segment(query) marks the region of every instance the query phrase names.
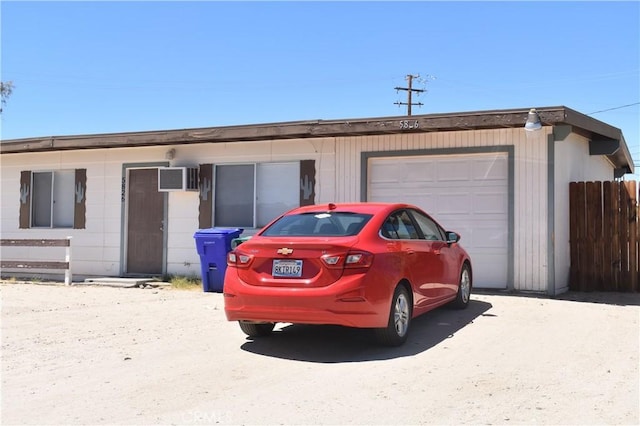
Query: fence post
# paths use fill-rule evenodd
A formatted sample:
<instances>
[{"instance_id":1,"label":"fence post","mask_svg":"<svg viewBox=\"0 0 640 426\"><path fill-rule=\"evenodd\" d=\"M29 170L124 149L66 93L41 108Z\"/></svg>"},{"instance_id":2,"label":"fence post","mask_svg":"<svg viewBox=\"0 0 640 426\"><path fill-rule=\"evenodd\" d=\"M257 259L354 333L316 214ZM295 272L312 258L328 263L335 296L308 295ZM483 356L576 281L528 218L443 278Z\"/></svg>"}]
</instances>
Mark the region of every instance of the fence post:
<instances>
[{"instance_id":1,"label":"fence post","mask_svg":"<svg viewBox=\"0 0 640 426\"><path fill-rule=\"evenodd\" d=\"M618 183L620 190L620 217L621 259L622 263L621 278L621 286L620 290L627 292L630 288L630 271L631 273L629 254L629 230L630 226L629 217L630 212L629 211L630 204L628 198L628 193L625 186L625 183L622 181Z\"/></svg>"},{"instance_id":2,"label":"fence post","mask_svg":"<svg viewBox=\"0 0 640 426\"><path fill-rule=\"evenodd\" d=\"M627 219L629 223L629 268L630 272L629 281L630 291L635 292L638 290L638 263L637 240L637 202L636 181L624 181L627 192L628 205L628 215Z\"/></svg>"},{"instance_id":3,"label":"fence post","mask_svg":"<svg viewBox=\"0 0 640 426\"><path fill-rule=\"evenodd\" d=\"M612 223L612 240L611 244L612 252L612 282L609 289L615 291L619 291L622 284L622 244L620 236L621 229L620 222L620 201L621 197L620 192L620 187L617 182L611 182L611 188L612 192L611 201L612 203L610 207L613 222Z\"/></svg>"},{"instance_id":4,"label":"fence post","mask_svg":"<svg viewBox=\"0 0 640 426\"><path fill-rule=\"evenodd\" d=\"M67 268L65 271L65 285L70 285L72 282L71 259L71 241L72 237L71 236L67 236L68 243L66 247L65 256L65 261L67 264Z\"/></svg>"},{"instance_id":5,"label":"fence post","mask_svg":"<svg viewBox=\"0 0 640 426\"><path fill-rule=\"evenodd\" d=\"M570 270L569 289L574 291L579 289L579 275L580 271L579 260L579 238L578 215L581 210L581 206L578 204L580 188L580 184L577 182L571 182L569 185L569 211L570 217L569 221L570 229Z\"/></svg>"},{"instance_id":6,"label":"fence post","mask_svg":"<svg viewBox=\"0 0 640 426\"><path fill-rule=\"evenodd\" d=\"M616 254L617 250L614 241L614 217L618 214L616 209L614 209L613 195L614 193L613 188L614 182L608 181L603 183L603 237L605 240L603 243L603 284L605 289L612 289L615 285L615 274L614 269L617 269L617 258Z\"/></svg>"}]
</instances>

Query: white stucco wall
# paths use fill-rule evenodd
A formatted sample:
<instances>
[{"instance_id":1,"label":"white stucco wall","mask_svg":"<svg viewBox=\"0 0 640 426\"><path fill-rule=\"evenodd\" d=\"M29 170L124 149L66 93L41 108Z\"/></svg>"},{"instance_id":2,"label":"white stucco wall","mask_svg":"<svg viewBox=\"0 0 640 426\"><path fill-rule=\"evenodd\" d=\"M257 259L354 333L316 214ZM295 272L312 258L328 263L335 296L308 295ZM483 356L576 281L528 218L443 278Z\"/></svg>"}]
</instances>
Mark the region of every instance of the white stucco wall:
<instances>
[{"instance_id":1,"label":"white stucco wall","mask_svg":"<svg viewBox=\"0 0 640 426\"><path fill-rule=\"evenodd\" d=\"M1 195L2 207L0 223L0 233L3 238L57 238L72 237L72 271L79 274L117 276L120 270L121 190L122 162L130 154L122 148L112 150L91 150L3 155L1 167L2 191ZM71 170L78 168L85 168L87 172L86 205L86 229L54 228L39 228L19 229L19 206L20 172L24 170L39 171ZM44 259L61 261L61 257L55 250L29 249L28 257L34 260ZM12 248L3 248L2 257L8 259L25 260L25 253Z\"/></svg>"},{"instance_id":2,"label":"white stucco wall","mask_svg":"<svg viewBox=\"0 0 640 426\"><path fill-rule=\"evenodd\" d=\"M220 164L312 160L316 160L316 200L321 203L335 199L335 144L333 139L315 139L166 146L87 150L15 154L3 154L1 158L0 231L1 238L59 238L72 237L72 271L77 277L118 276L123 271L123 234L126 224L123 216L122 185L124 164L135 164L144 168L145 164L165 162L172 166L196 166L207 163ZM19 229L20 172L24 170L39 171L85 168L87 172L86 205L86 229L54 228L41 228ZM198 227L198 192L169 192L168 196L167 274L200 275L200 261L196 250L193 236ZM63 260L64 254L56 249L2 248L2 258L9 260ZM172 148L176 150L174 160L165 160L165 152ZM30 275L30 270L26 274L16 273L16 276ZM249 235L256 230L245 230ZM34 277L40 271L33 271Z\"/></svg>"},{"instance_id":3,"label":"white stucco wall","mask_svg":"<svg viewBox=\"0 0 640 426\"><path fill-rule=\"evenodd\" d=\"M548 206L548 137L553 129L546 127L542 131L527 135L523 129L499 129L305 139L88 150L2 155L0 171L1 180L0 231L2 238L60 238L72 236L74 274L88 276L117 276L123 271L121 260L124 256L122 245L125 222L122 198L123 164L167 163L172 166L197 166L202 163L223 164L315 160L316 172L316 203L355 201L361 200L361 156L363 152L444 149L451 150L499 145L514 146L513 238L513 286L516 290L547 292L549 275L548 208L554 208L555 240L552 254L554 259L556 292L562 292L568 284L569 258L569 217L568 182L584 180L612 180L612 165L603 156L588 156L588 140L572 134L566 140L554 142L554 206ZM19 229L19 202L20 170L55 170L87 168L86 229ZM200 267L193 236L198 227L198 210L199 200L197 192L170 192L168 198L167 274L199 275ZM18 260L26 260L23 256L41 256L28 250L16 254ZM171 148L175 149L175 159L167 160L164 153ZM3 258L10 258L8 250L3 248ZM244 234L252 234L256 230L246 230Z\"/></svg>"}]
</instances>

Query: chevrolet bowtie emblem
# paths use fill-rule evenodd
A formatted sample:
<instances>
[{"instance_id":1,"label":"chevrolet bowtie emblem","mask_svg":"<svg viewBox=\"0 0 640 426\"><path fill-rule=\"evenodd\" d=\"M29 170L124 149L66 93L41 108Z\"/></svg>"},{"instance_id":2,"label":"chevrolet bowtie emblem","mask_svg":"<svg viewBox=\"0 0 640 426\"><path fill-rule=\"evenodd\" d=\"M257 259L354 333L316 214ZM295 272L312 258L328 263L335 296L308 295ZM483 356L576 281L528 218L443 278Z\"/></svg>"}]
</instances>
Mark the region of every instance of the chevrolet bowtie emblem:
<instances>
[{"instance_id":1,"label":"chevrolet bowtie emblem","mask_svg":"<svg viewBox=\"0 0 640 426\"><path fill-rule=\"evenodd\" d=\"M288 248L284 247L277 250L277 253L280 254L284 255L288 255L292 253L293 253L293 249Z\"/></svg>"}]
</instances>

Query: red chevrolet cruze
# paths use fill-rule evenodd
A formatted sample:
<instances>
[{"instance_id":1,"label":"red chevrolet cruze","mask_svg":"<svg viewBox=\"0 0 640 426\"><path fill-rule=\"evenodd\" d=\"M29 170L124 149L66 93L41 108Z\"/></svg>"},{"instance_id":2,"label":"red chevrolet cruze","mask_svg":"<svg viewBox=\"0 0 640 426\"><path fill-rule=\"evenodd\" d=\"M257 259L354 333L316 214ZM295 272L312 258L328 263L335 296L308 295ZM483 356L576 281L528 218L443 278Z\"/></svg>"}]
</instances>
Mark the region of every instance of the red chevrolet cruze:
<instances>
[{"instance_id":1,"label":"red chevrolet cruze","mask_svg":"<svg viewBox=\"0 0 640 426\"><path fill-rule=\"evenodd\" d=\"M330 324L362 328L374 328L381 343L388 345L401 345L406 340L412 318L445 304L465 309L469 302L472 283L471 261L466 251L460 246L458 233L446 231L427 214L416 206L397 203L331 203L293 209L276 219L251 238L228 253L224 287L225 312L228 320L239 321L240 328L249 336L269 335L277 322L308 324Z\"/></svg>"}]
</instances>

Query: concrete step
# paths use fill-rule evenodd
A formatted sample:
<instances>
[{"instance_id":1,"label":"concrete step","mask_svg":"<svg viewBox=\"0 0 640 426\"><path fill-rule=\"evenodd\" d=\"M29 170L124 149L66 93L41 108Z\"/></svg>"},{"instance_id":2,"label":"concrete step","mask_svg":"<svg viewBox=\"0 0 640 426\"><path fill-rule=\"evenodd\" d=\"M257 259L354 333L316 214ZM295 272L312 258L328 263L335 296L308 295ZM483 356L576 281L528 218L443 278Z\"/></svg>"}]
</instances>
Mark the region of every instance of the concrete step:
<instances>
[{"instance_id":1,"label":"concrete step","mask_svg":"<svg viewBox=\"0 0 640 426\"><path fill-rule=\"evenodd\" d=\"M81 282L74 283L74 285L90 285L105 286L127 288L133 288L155 287L170 286L170 283L156 281L152 278L131 278L109 277L100 277L96 278L88 278Z\"/></svg>"}]
</instances>

